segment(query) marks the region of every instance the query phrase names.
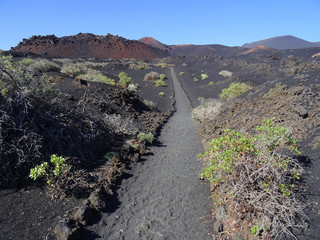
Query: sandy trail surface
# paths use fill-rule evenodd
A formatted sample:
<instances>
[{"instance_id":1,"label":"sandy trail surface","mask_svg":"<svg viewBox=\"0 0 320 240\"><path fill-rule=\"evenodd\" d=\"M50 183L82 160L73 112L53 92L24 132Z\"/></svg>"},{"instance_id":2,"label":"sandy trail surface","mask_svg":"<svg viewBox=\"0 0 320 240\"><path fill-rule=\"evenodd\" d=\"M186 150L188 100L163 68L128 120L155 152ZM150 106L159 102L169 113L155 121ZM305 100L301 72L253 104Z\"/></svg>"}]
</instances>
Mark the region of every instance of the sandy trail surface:
<instances>
[{"instance_id":1,"label":"sandy trail surface","mask_svg":"<svg viewBox=\"0 0 320 240\"><path fill-rule=\"evenodd\" d=\"M145 157L126 174L127 178L123 179L116 193L118 202L112 211L104 214L98 222L89 228L83 239L190 239L211 239L210 209L212 201L210 197L208 184L200 181L198 176L202 165L196 159L196 154L203 151L197 131L197 126L191 115L191 107L173 69L170 69L171 76L174 85L176 105L177 110L164 126L158 139L159 144L150 148L151 154Z\"/></svg>"}]
</instances>

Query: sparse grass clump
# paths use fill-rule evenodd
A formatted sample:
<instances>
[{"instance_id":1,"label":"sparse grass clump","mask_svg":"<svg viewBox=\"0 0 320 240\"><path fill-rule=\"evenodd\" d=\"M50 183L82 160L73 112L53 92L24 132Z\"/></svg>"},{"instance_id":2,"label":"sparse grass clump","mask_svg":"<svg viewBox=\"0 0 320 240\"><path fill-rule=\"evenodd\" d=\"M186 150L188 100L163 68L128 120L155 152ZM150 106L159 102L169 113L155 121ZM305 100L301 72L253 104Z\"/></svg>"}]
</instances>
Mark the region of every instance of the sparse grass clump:
<instances>
[{"instance_id":1,"label":"sparse grass clump","mask_svg":"<svg viewBox=\"0 0 320 240\"><path fill-rule=\"evenodd\" d=\"M159 92L159 96L164 96L166 94L163 92Z\"/></svg>"},{"instance_id":2,"label":"sparse grass clump","mask_svg":"<svg viewBox=\"0 0 320 240\"><path fill-rule=\"evenodd\" d=\"M263 239L269 239L277 237L281 239L287 236L292 236L292 230L303 227L303 220L305 216L303 210L306 205L297 192L300 176L303 170L296 159L290 156L300 154L298 142L293 136L290 128L279 126L274 123L274 119L267 119L263 121L262 125L257 127L255 133L238 132L227 129L223 136L213 139L208 150L199 156L207 165L200 177L210 180L212 187L213 194L212 194L215 204L222 205L230 210L230 214L231 218L226 219L224 224L226 228L236 230L245 227L250 227L253 234L258 235ZM286 155L282 153L284 149L292 155Z\"/></svg>"},{"instance_id":3,"label":"sparse grass clump","mask_svg":"<svg viewBox=\"0 0 320 240\"><path fill-rule=\"evenodd\" d=\"M240 95L245 92L253 88L245 83L231 83L228 88L223 89L221 94L218 96L223 99L228 99L233 98Z\"/></svg>"},{"instance_id":4,"label":"sparse grass clump","mask_svg":"<svg viewBox=\"0 0 320 240\"><path fill-rule=\"evenodd\" d=\"M184 75L184 72L180 72L179 75Z\"/></svg>"},{"instance_id":5,"label":"sparse grass clump","mask_svg":"<svg viewBox=\"0 0 320 240\"><path fill-rule=\"evenodd\" d=\"M183 63L182 65L183 67L187 67L189 65L187 63Z\"/></svg>"}]
</instances>

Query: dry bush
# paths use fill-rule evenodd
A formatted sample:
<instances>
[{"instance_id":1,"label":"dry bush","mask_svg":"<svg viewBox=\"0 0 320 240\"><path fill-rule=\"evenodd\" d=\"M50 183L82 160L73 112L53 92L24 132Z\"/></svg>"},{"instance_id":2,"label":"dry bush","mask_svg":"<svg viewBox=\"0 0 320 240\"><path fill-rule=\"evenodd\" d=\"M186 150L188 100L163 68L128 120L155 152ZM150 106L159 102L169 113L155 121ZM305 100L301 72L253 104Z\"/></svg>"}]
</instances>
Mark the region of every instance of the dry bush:
<instances>
[{"instance_id":1,"label":"dry bush","mask_svg":"<svg viewBox=\"0 0 320 240\"><path fill-rule=\"evenodd\" d=\"M133 118L129 117L123 117L119 114L105 114L104 121L109 127L111 129L116 133L118 134L135 135L139 132L139 129L138 124L136 124Z\"/></svg>"},{"instance_id":2,"label":"dry bush","mask_svg":"<svg viewBox=\"0 0 320 240\"><path fill-rule=\"evenodd\" d=\"M154 81L158 79L159 79L160 75L156 72L153 72L153 71L145 75L144 80L145 81Z\"/></svg>"},{"instance_id":3,"label":"dry bush","mask_svg":"<svg viewBox=\"0 0 320 240\"><path fill-rule=\"evenodd\" d=\"M198 121L204 123L207 121L209 122L209 120L214 119L215 116L220 112L222 105L223 105L221 100L215 99L209 99L205 100L197 107L193 109L192 114L193 118Z\"/></svg>"},{"instance_id":4,"label":"dry bush","mask_svg":"<svg viewBox=\"0 0 320 240\"><path fill-rule=\"evenodd\" d=\"M226 78L229 78L233 76L233 73L227 70L223 70L219 72L219 76L220 75Z\"/></svg>"}]
</instances>

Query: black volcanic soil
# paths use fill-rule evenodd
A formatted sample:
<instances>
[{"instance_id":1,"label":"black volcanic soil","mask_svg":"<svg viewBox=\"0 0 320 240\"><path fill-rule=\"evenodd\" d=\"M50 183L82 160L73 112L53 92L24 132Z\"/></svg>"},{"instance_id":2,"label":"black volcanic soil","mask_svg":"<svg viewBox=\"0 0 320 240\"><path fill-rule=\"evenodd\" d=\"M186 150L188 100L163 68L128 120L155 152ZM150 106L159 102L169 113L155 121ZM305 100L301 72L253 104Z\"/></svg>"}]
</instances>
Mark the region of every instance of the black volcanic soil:
<instances>
[{"instance_id":1,"label":"black volcanic soil","mask_svg":"<svg viewBox=\"0 0 320 240\"><path fill-rule=\"evenodd\" d=\"M190 105L172 68L171 76L174 82L175 97L177 110L165 125L162 130L156 146L150 148L151 155L145 156L139 164L126 173L127 177L123 179L116 192L118 200L107 213L103 214L99 222L87 228L87 234L80 239L206 239L212 239L211 215L210 210L211 201L208 196L209 186L199 181L199 173L201 166L196 159L196 155L203 151L197 131L196 122L192 119Z\"/></svg>"},{"instance_id":2,"label":"black volcanic soil","mask_svg":"<svg viewBox=\"0 0 320 240\"><path fill-rule=\"evenodd\" d=\"M320 51L320 47L307 49L281 51L270 55L253 55L225 58L217 56L207 56L200 58L189 58L181 59L180 64L176 63L176 72L185 72L179 76L183 86L193 106L198 106L207 98L218 99L222 89L228 87L231 82L243 82L253 87L251 90L231 100L214 100L222 102L222 107L213 118L203 118L199 123L199 131L205 146L208 146L208 142L214 137L218 137L228 128L240 131L250 131L261 123L263 119L275 117L278 122L294 128L294 133L299 139L303 153L301 157L301 164L305 167L304 184L307 188L306 201L311 207L305 211L309 218L309 228L302 233L297 234L298 239L320 239L320 209L319 205L320 199L319 177L320 167L319 161L320 155L320 110L320 59L312 56ZM233 73L232 77L224 77L219 74L223 69ZM205 73L209 76L206 80L201 80L201 73ZM194 81L195 76L200 81ZM210 86L209 82L214 82Z\"/></svg>"},{"instance_id":3,"label":"black volcanic soil","mask_svg":"<svg viewBox=\"0 0 320 240\"><path fill-rule=\"evenodd\" d=\"M93 82L84 81L80 82L56 70L44 73L55 81L54 89L57 94L55 99L51 99L46 103L34 101L25 118L32 122L33 128L25 130L29 132L33 131L43 137L38 142L50 140L42 149L42 158L33 160L38 162L32 162L19 166L21 174L11 175L11 167L15 168L14 162L7 160L2 156L2 164L0 182L0 239L55 239L53 231L59 220L69 218L79 207L94 189L104 186L110 188L122 174L122 170L127 165L138 160L138 156L146 152L147 146L142 142L137 150L132 149L126 141L135 139L135 135L140 132L151 132L155 135L166 120L173 112L173 99L172 84L168 70L157 67L147 70L129 70L129 64L125 61L110 60L110 64L104 69L100 69L104 74L117 78L113 75L125 71L132 78L135 84L139 84L137 91L130 91L125 88ZM66 197L56 199L51 189L46 187L43 181L32 182L27 176L30 168L54 153L71 159L70 163L74 172L75 181L73 189L68 189ZM151 82L143 81L144 75L152 71L167 74L167 87L157 87ZM102 156L111 151L119 153L119 162L111 162ZM122 117L112 121L112 125L104 120L106 114ZM13 141L19 135L6 135L6 141ZM40 79L43 73L37 72L33 78ZM165 92L165 96L159 96L160 91ZM87 156L81 156L81 154L87 150ZM6 128L2 127L3 134L7 132ZM9 171L5 171L4 166L8 166ZM16 62L23 58L16 58ZM92 130L87 131L89 125ZM33 110L33 105L38 107ZM14 117L15 112L10 113Z\"/></svg>"}]
</instances>

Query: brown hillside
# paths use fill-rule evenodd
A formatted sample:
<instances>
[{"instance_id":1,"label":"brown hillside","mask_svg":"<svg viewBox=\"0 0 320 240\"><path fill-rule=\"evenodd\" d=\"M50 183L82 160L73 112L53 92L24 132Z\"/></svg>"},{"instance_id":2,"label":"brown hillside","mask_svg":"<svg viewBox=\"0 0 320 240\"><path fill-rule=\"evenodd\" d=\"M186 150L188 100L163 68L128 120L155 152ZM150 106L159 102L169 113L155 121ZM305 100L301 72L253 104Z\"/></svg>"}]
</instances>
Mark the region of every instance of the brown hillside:
<instances>
[{"instance_id":1,"label":"brown hillside","mask_svg":"<svg viewBox=\"0 0 320 240\"><path fill-rule=\"evenodd\" d=\"M151 46L135 40L130 40L109 34L105 36L101 36L85 33L80 33L73 36L68 36L59 38L54 35L40 36L34 36L28 39L24 39L15 47L10 50L14 52L29 52L42 55L46 55L52 57L85 57L108 58L117 59L126 58L149 59L168 56L167 52L163 50L155 48Z\"/></svg>"}]
</instances>

